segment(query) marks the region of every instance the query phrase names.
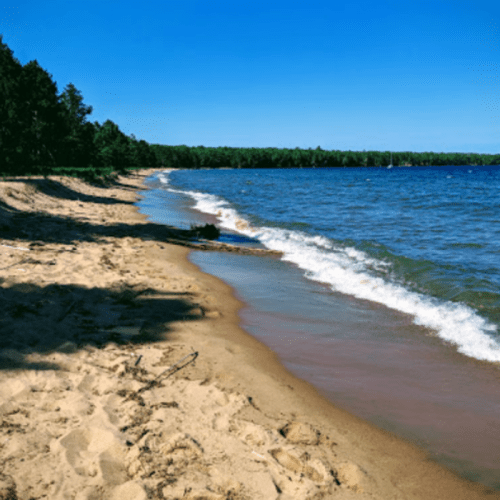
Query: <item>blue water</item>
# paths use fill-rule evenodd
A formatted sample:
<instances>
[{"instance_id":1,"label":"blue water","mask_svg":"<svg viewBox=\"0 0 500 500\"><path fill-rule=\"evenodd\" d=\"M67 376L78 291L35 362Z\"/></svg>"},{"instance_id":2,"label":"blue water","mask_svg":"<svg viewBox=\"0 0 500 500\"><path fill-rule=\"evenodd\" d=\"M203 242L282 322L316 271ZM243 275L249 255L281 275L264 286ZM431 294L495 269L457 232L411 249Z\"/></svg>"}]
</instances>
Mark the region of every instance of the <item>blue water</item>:
<instances>
[{"instance_id":1,"label":"blue water","mask_svg":"<svg viewBox=\"0 0 500 500\"><path fill-rule=\"evenodd\" d=\"M252 238L266 247L284 252L282 259L297 265L308 279L324 283L333 291L377 303L410 315L414 323L430 329L452 348L469 357L492 362L500 362L500 168L467 167L442 167L311 169L175 170L160 174L159 179L171 194L191 197L196 210L215 216L227 240L231 233Z\"/></svg>"},{"instance_id":2,"label":"blue water","mask_svg":"<svg viewBox=\"0 0 500 500\"><path fill-rule=\"evenodd\" d=\"M500 491L500 418L498 308L498 223L495 219L499 170L471 167L448 169L442 168L255 170L205 170L158 172L146 182L149 188L138 208L155 222L182 227L216 221L222 231L221 240L240 244L265 246L283 251L283 258L242 255L232 253L193 251L189 258L197 267L228 282L245 305L239 312L244 329L276 352L287 369L310 383L336 405L425 449L429 457L468 479L482 483Z\"/></svg>"}]
</instances>

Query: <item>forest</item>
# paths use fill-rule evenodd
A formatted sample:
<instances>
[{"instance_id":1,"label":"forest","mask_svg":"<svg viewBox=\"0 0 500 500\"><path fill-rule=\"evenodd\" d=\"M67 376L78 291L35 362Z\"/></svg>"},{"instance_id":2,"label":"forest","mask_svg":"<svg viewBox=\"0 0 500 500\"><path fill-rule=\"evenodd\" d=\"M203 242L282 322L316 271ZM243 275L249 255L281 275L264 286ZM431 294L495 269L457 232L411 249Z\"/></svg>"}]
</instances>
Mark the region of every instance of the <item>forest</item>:
<instances>
[{"instance_id":1,"label":"forest","mask_svg":"<svg viewBox=\"0 0 500 500\"><path fill-rule=\"evenodd\" d=\"M312 167L385 167L391 163L391 151L349 151L313 149L210 147L198 146L150 144L131 135L127 137L113 121L107 120L102 124L87 120L94 108L85 104L82 93L70 82L60 94L50 73L33 60L23 66L4 42L0 33L0 175L75 175L90 180L102 180L134 168L289 168ZM392 164L396 166L500 165L500 154L434 153L398 152L392 151Z\"/></svg>"},{"instance_id":2,"label":"forest","mask_svg":"<svg viewBox=\"0 0 500 500\"><path fill-rule=\"evenodd\" d=\"M154 152L160 167L197 168L289 168L312 167L388 167L391 162L391 151L357 151L323 150L319 146L315 149L242 148L221 147L215 148L200 146L195 147L181 146L170 146L151 144L151 148ZM492 155L484 154L416 152L392 152L392 166L402 166L496 165L500 165L500 154Z\"/></svg>"}]
</instances>

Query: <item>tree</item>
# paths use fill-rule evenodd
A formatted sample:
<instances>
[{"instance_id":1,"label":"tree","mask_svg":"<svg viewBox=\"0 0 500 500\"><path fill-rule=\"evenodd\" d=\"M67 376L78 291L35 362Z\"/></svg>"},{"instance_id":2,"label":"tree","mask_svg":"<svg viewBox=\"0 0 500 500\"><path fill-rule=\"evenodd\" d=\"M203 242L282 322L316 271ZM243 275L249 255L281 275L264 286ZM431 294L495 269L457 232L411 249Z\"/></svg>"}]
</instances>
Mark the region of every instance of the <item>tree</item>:
<instances>
[{"instance_id":1,"label":"tree","mask_svg":"<svg viewBox=\"0 0 500 500\"><path fill-rule=\"evenodd\" d=\"M141 139L135 146L135 151L134 164L141 167L152 167L156 166L156 158L153 152L150 148L147 142Z\"/></svg>"},{"instance_id":2,"label":"tree","mask_svg":"<svg viewBox=\"0 0 500 500\"><path fill-rule=\"evenodd\" d=\"M67 111L66 119L70 127L72 133L76 133L80 127L82 127L87 120L86 117L91 114L93 110L92 106L85 106L83 103L83 97L80 91L71 83L69 83L60 97L61 102L63 103Z\"/></svg>"},{"instance_id":3,"label":"tree","mask_svg":"<svg viewBox=\"0 0 500 500\"><path fill-rule=\"evenodd\" d=\"M62 155L60 161L63 165L72 166L84 167L92 163L93 149L93 143L95 128L87 122L87 116L92 114L93 107L84 105L82 93L70 82L65 88L64 92L60 96L60 101L64 108L64 119L67 131L67 135L64 139L62 147Z\"/></svg>"},{"instance_id":4,"label":"tree","mask_svg":"<svg viewBox=\"0 0 500 500\"><path fill-rule=\"evenodd\" d=\"M291 160L292 166L297 167L303 166L302 165L301 151L297 146L291 153Z\"/></svg>"},{"instance_id":5,"label":"tree","mask_svg":"<svg viewBox=\"0 0 500 500\"><path fill-rule=\"evenodd\" d=\"M57 94L57 85L52 81L52 76L46 71L34 60L26 64L23 68L20 76L19 95L23 132L21 138L21 149L23 162L31 167L36 166L48 167L57 165L57 159L59 152L61 141L67 132L64 120L64 111Z\"/></svg>"},{"instance_id":6,"label":"tree","mask_svg":"<svg viewBox=\"0 0 500 500\"><path fill-rule=\"evenodd\" d=\"M20 161L20 139L23 129L21 120L21 116L19 92L19 82L22 71L22 66L18 60L14 58L12 50L7 45L2 42L3 38L0 34L0 169L3 173L8 169L14 168Z\"/></svg>"},{"instance_id":7,"label":"tree","mask_svg":"<svg viewBox=\"0 0 500 500\"><path fill-rule=\"evenodd\" d=\"M369 151L366 155L366 166L370 166L371 167L376 166L376 159L375 155L373 151Z\"/></svg>"},{"instance_id":8,"label":"tree","mask_svg":"<svg viewBox=\"0 0 500 500\"><path fill-rule=\"evenodd\" d=\"M94 125L96 129L94 136L94 144L96 148L96 155L100 165L109 167L113 167L120 171L124 171L130 164L130 160L129 139L120 131L118 126L110 120L107 120L101 127L96 121Z\"/></svg>"},{"instance_id":9,"label":"tree","mask_svg":"<svg viewBox=\"0 0 500 500\"><path fill-rule=\"evenodd\" d=\"M345 151L342 161L342 166L346 167L350 167L358 165L355 156L352 151L347 151L346 153Z\"/></svg>"}]
</instances>

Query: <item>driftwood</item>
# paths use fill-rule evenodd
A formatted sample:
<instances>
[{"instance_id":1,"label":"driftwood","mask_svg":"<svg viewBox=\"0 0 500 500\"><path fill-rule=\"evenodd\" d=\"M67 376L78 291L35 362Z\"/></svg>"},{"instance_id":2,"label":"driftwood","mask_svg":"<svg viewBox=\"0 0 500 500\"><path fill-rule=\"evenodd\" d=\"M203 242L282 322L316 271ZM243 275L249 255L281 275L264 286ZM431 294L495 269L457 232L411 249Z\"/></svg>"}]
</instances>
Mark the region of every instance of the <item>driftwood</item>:
<instances>
[{"instance_id":1,"label":"driftwood","mask_svg":"<svg viewBox=\"0 0 500 500\"><path fill-rule=\"evenodd\" d=\"M208 251L214 251L235 253L245 255L265 255L282 256L284 252L262 248L254 248L207 240L195 242L183 239L177 239L173 238L168 241L169 243L187 247L195 250Z\"/></svg>"}]
</instances>

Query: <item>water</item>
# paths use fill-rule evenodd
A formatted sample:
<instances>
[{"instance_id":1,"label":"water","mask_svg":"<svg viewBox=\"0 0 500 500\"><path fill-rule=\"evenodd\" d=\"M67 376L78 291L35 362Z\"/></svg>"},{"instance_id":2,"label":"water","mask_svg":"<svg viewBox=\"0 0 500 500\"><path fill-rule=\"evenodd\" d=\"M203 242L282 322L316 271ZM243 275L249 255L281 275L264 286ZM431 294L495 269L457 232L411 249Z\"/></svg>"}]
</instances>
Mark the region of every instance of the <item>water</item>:
<instances>
[{"instance_id":1,"label":"water","mask_svg":"<svg viewBox=\"0 0 500 500\"><path fill-rule=\"evenodd\" d=\"M230 283L249 306L241 312L244 327L278 353L287 368L312 383L331 400L355 414L424 447L432 457L467 478L500 489L500 400L498 363L500 359L499 320L500 275L498 254L500 229L497 195L500 178L499 169L471 167L368 169L234 170L172 171L155 176L141 209L159 222L186 227L193 223L216 221L223 230L222 240L231 241L243 235L266 247L285 252L282 259L199 252L191 253L193 263Z\"/></svg>"},{"instance_id":2,"label":"water","mask_svg":"<svg viewBox=\"0 0 500 500\"><path fill-rule=\"evenodd\" d=\"M206 213L216 215L220 226L257 239L266 247L284 252L284 259L300 267L308 278L328 284L332 290L378 303L413 316L415 324L425 326L435 331L442 339L455 345L459 352L475 358L492 362L500 361L500 221L500 169L494 168L464 167L460 168L428 167L424 168L374 169L361 168L339 169L305 169L173 171L160 177L170 188L188 195L196 201L195 208Z\"/></svg>"}]
</instances>

